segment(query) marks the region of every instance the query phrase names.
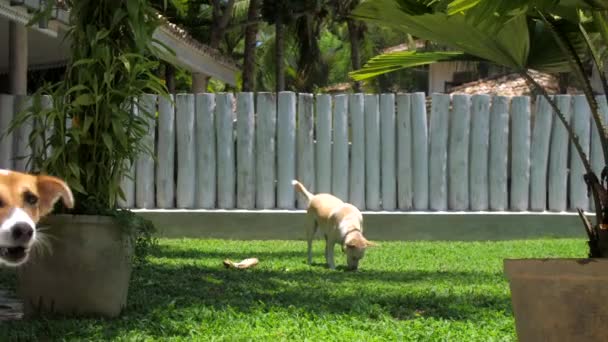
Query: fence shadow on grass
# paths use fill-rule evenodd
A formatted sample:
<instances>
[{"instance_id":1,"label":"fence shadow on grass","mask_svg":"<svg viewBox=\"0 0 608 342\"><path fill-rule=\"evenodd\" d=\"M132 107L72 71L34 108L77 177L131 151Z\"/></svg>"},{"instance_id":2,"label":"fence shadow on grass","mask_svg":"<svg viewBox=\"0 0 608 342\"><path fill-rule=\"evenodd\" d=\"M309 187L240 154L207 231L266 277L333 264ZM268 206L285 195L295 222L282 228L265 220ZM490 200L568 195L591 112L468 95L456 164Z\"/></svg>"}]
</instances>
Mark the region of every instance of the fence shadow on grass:
<instances>
[{"instance_id":1,"label":"fence shadow on grass","mask_svg":"<svg viewBox=\"0 0 608 342\"><path fill-rule=\"evenodd\" d=\"M171 246L161 245L153 251L151 255L158 258L181 259L191 259L195 260L202 259L217 259L221 261L222 259L229 258L234 260L251 257L256 257L261 260L271 258L301 258L305 260L306 254L306 250L292 250L268 251L261 251L257 250L253 251L244 251L240 250L230 251L214 251L202 248L200 249L193 249L175 248ZM305 247L304 243L302 243L302 247Z\"/></svg>"}]
</instances>

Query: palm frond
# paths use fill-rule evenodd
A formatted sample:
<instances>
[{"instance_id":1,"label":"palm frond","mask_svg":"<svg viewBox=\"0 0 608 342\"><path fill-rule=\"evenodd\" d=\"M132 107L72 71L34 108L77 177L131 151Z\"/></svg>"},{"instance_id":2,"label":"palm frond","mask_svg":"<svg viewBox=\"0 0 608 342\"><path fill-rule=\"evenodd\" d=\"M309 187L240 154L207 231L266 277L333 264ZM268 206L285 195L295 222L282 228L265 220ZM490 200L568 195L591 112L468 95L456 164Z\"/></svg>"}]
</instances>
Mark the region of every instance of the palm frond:
<instances>
[{"instance_id":1,"label":"palm frond","mask_svg":"<svg viewBox=\"0 0 608 342\"><path fill-rule=\"evenodd\" d=\"M349 76L356 81L361 81L398 70L418 66L426 65L442 61L459 61L475 58L460 51L415 52L417 51L406 51L404 52L395 52L378 55L370 60L360 69L349 73Z\"/></svg>"},{"instance_id":2,"label":"palm frond","mask_svg":"<svg viewBox=\"0 0 608 342\"><path fill-rule=\"evenodd\" d=\"M445 13L440 12L418 15L410 15L400 10L399 3L389 0L375 0L362 2L355 10L352 16L358 19L396 28L420 38L433 41L450 47L455 50L462 51L486 60L515 69L523 68L528 57L530 41L526 17L522 15L515 17L504 23L498 23L491 16L481 20L479 24L472 22L464 15L456 15L450 16Z\"/></svg>"}]
</instances>

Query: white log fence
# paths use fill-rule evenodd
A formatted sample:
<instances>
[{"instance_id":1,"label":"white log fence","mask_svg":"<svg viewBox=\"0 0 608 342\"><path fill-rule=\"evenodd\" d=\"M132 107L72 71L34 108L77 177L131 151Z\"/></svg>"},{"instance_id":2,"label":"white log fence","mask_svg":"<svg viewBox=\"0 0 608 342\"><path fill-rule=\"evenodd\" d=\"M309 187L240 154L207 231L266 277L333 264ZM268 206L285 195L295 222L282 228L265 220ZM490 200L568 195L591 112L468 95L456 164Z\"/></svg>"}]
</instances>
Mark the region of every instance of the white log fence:
<instances>
[{"instance_id":1,"label":"white log fence","mask_svg":"<svg viewBox=\"0 0 608 342\"><path fill-rule=\"evenodd\" d=\"M304 202L294 191L290 181L297 178L313 192L330 192L366 211L572 211L577 207L592 209L582 177L584 170L568 139L566 130L554 116L551 108L543 98L490 96L432 94L431 113L427 113L424 94L362 94L320 95L284 93L262 93L178 94L171 100L147 94L140 99L146 107L158 110L157 121L152 123L145 142L156 151L156 160L150 156L140 156L132 167L134 180L124 179L123 188L126 198L120 204L131 208L184 209L294 209L304 207ZM599 172L603 166L600 142L585 98L581 95L556 95L557 105L571 122L595 170ZM0 145L0 167L25 171L25 162L14 157L29 153L33 149L25 142L33 124L29 123L4 138ZM24 97L0 95L0 128L4 133L14 115L31 100ZM608 120L608 105L604 96L599 96L599 104L604 118Z\"/></svg>"}]
</instances>

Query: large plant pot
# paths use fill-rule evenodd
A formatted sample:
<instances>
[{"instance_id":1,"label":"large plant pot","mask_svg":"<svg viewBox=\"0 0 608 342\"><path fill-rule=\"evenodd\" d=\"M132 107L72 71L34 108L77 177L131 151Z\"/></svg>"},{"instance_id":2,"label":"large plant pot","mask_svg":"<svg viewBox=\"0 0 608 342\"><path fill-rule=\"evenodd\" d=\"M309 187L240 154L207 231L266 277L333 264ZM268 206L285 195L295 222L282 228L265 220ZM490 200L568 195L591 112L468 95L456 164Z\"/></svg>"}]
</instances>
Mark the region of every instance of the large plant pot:
<instances>
[{"instance_id":1,"label":"large plant pot","mask_svg":"<svg viewBox=\"0 0 608 342\"><path fill-rule=\"evenodd\" d=\"M40 223L49 227L43 232L49 236L45 239L50 246L50 251L46 248L39 248L27 263L17 270L17 291L24 303L24 316L53 313L67 315L117 317L126 305L132 265L131 258L133 250L128 238L116 221L107 216L92 216L52 215Z\"/></svg>"},{"instance_id":2,"label":"large plant pot","mask_svg":"<svg viewBox=\"0 0 608 342\"><path fill-rule=\"evenodd\" d=\"M506 275L509 280L517 333L519 341L608 341L607 323L608 319L608 259L521 259L519 260L504 260L504 267Z\"/></svg>"}]
</instances>

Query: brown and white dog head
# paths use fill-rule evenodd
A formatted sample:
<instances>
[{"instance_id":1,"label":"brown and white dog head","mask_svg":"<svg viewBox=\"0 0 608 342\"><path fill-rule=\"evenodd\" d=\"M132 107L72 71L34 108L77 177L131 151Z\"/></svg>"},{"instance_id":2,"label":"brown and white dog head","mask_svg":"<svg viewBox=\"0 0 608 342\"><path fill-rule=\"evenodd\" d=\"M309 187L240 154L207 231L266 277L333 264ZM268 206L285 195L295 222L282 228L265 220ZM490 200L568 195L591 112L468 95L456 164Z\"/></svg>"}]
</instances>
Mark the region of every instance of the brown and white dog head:
<instances>
[{"instance_id":1,"label":"brown and white dog head","mask_svg":"<svg viewBox=\"0 0 608 342\"><path fill-rule=\"evenodd\" d=\"M74 204L73 194L65 182L55 177L44 175L32 175L19 172L0 169L0 266L9 266L14 267L22 264L27 261L32 247L37 241L36 225L40 219L51 212L56 202L60 197L66 207L72 208Z\"/></svg>"},{"instance_id":2,"label":"brown and white dog head","mask_svg":"<svg viewBox=\"0 0 608 342\"><path fill-rule=\"evenodd\" d=\"M331 214L330 217L338 223L338 228L342 233L344 237L342 245L342 249L346 256L347 268L349 270L357 270L359 266L359 261L364 257L366 249L369 247L377 246L377 244L366 239L363 234L363 218L361 212L353 205L345 202L344 204L334 209Z\"/></svg>"}]
</instances>

